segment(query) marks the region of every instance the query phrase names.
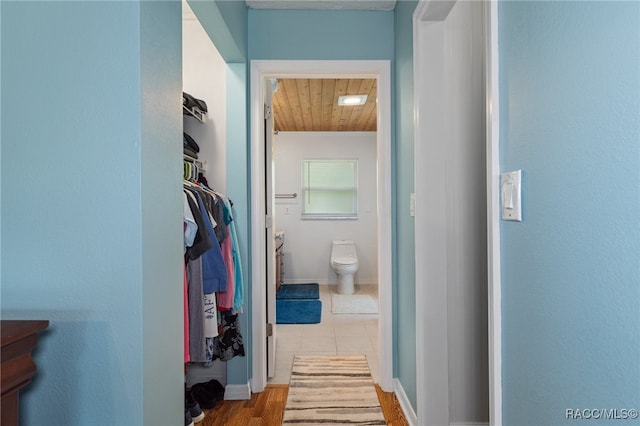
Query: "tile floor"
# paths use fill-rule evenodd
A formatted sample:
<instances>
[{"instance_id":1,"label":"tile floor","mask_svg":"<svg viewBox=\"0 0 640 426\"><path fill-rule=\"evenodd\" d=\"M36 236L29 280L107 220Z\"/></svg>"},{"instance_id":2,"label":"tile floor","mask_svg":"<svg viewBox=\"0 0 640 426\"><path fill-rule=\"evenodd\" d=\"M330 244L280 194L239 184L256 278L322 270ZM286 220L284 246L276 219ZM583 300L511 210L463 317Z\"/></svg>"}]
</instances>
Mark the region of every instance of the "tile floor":
<instances>
[{"instance_id":1,"label":"tile floor","mask_svg":"<svg viewBox=\"0 0 640 426\"><path fill-rule=\"evenodd\" d=\"M374 382L379 383L378 325L378 314L332 314L331 309L331 293L335 290L335 286L327 285L320 285L320 298L322 302L322 312L321 323L317 324L295 325L283 324L277 325L276 352L276 362L275 377L268 379L268 384L289 384L290 373L294 355L324 355L363 354L367 357ZM356 293L377 294L377 286L369 285L356 286Z\"/></svg>"}]
</instances>

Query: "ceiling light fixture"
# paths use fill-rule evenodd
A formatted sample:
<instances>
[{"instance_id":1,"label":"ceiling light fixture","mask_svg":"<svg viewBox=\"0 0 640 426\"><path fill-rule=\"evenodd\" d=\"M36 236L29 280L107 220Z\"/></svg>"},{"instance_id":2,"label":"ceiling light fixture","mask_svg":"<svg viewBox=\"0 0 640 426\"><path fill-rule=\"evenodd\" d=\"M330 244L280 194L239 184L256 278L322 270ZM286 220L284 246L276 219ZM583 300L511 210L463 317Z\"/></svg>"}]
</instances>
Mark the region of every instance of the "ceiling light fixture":
<instances>
[{"instance_id":1,"label":"ceiling light fixture","mask_svg":"<svg viewBox=\"0 0 640 426\"><path fill-rule=\"evenodd\" d=\"M365 105L368 95L364 94L365 95L349 95L339 96L338 101L338 106L352 106Z\"/></svg>"}]
</instances>

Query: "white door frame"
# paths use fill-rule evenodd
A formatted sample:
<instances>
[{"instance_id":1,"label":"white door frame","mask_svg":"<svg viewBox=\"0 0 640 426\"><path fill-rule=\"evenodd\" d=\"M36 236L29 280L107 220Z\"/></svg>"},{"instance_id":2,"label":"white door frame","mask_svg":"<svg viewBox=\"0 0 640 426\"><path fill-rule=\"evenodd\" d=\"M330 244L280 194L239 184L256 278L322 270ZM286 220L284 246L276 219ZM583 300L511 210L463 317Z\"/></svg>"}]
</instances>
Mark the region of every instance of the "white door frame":
<instances>
[{"instance_id":1,"label":"white door frame","mask_svg":"<svg viewBox=\"0 0 640 426\"><path fill-rule=\"evenodd\" d=\"M274 92L274 80L269 80L263 91L263 106L269 109L269 116L264 109L263 119L264 129L270 130L263 132L264 142L264 166L265 170L264 177L266 221L267 235L265 243L266 257L266 269L268 273L266 279L267 323L276 324L276 271L275 234L276 226L275 219L275 209L273 163L273 134L274 118L272 112L272 100ZM275 376L276 362L276 354L277 342L276 327L273 326L271 336L267 336L267 378Z\"/></svg>"},{"instance_id":2,"label":"white door frame","mask_svg":"<svg viewBox=\"0 0 640 426\"><path fill-rule=\"evenodd\" d=\"M415 205L417 215L428 208L431 212L428 223L416 220L416 259L430 259L428 263L416 262L416 338L417 412L418 424L449 424L447 330L447 286L428 286L425 279L428 270L430 282L446 282L446 255L438 246L442 238L439 227L446 219L442 216L444 212L433 209L444 198L445 190L442 186L432 185L429 189L429 201L416 196ZM488 285L489 415L491 425L502 425L501 348L501 305L499 191L499 131L498 28L497 1L487 1L485 9L485 30L487 142L487 203ZM440 106L419 95L428 90L436 96L446 96L442 93L443 69L433 57L427 57L426 51L430 48L432 53L442 45L443 23L456 1L419 1L413 16L414 66L415 119L415 161L425 158L426 151L435 159L432 164L420 164L415 167L415 189L417 195L419 186L437 182L442 164L438 155L443 149L442 143L431 144L429 148L424 144L427 125L437 128L442 119ZM418 237L426 233L431 236L430 241ZM427 46L422 44L425 36L429 36ZM427 25L419 23L428 21Z\"/></svg>"},{"instance_id":3,"label":"white door frame","mask_svg":"<svg viewBox=\"0 0 640 426\"><path fill-rule=\"evenodd\" d=\"M502 425L502 373L501 286L500 225L500 211L499 190L500 174L499 147L500 111L499 96L499 61L498 38L498 1L488 1L485 10L485 48L486 75L487 145L487 226L488 282L489 286L488 290L489 384L489 406L490 424L496 426Z\"/></svg>"},{"instance_id":4,"label":"white door frame","mask_svg":"<svg viewBox=\"0 0 640 426\"><path fill-rule=\"evenodd\" d=\"M262 146L264 127L262 123L264 83L266 78L343 78L347 76L354 78L376 78L378 99L377 112L377 205L379 321L380 386L384 391L393 392L392 319L392 235L391 209L392 201L391 180L392 176L391 161L391 77L390 60L322 61L288 60L253 60L250 67L251 149L251 225L252 351L252 370L251 386L253 392L261 392L266 385L266 310L264 234L265 224L264 154Z\"/></svg>"}]
</instances>

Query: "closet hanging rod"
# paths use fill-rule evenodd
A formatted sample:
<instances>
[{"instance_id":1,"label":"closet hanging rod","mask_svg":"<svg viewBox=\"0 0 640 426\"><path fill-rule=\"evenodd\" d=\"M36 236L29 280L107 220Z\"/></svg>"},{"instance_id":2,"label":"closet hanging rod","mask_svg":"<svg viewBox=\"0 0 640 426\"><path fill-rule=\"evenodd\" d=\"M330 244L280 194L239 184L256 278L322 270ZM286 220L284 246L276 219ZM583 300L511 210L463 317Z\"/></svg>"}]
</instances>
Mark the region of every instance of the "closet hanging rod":
<instances>
[{"instance_id":1,"label":"closet hanging rod","mask_svg":"<svg viewBox=\"0 0 640 426\"><path fill-rule=\"evenodd\" d=\"M275 194L275 198L297 198L297 193L292 193L290 194Z\"/></svg>"}]
</instances>

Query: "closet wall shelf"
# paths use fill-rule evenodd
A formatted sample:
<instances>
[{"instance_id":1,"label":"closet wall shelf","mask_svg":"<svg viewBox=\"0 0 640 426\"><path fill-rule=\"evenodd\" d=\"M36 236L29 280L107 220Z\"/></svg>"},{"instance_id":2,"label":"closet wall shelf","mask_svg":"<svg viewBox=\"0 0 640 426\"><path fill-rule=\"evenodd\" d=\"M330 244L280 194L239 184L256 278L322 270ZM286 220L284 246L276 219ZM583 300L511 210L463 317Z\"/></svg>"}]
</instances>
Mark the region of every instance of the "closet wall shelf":
<instances>
[{"instance_id":1,"label":"closet wall shelf","mask_svg":"<svg viewBox=\"0 0 640 426\"><path fill-rule=\"evenodd\" d=\"M187 107L183 105L183 113L185 113L192 116L202 123L204 123L204 117L205 113L199 109L197 108L187 108Z\"/></svg>"},{"instance_id":2,"label":"closet wall shelf","mask_svg":"<svg viewBox=\"0 0 640 426\"><path fill-rule=\"evenodd\" d=\"M207 169L208 162L206 160L204 161L194 158L186 154L183 154L183 159L187 161L191 162L197 165L201 172L205 172Z\"/></svg>"}]
</instances>

